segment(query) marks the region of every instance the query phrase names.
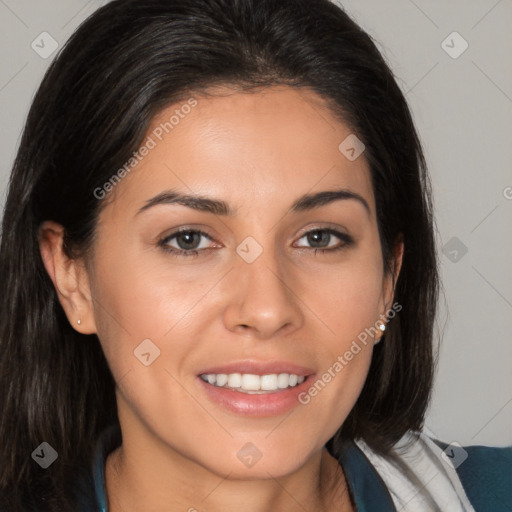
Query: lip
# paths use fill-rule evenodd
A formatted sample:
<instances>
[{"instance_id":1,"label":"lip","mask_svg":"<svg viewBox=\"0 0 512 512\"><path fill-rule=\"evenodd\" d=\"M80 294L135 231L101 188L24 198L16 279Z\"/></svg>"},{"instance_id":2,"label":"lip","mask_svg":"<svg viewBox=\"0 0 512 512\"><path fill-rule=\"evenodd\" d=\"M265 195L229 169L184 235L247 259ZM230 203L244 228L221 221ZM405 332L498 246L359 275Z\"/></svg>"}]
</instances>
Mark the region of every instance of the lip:
<instances>
[{"instance_id":1,"label":"lip","mask_svg":"<svg viewBox=\"0 0 512 512\"><path fill-rule=\"evenodd\" d=\"M234 373L262 375L285 373L292 374L302 375L306 377L316 372L313 369L287 362L279 361L275 361L263 362L251 360L242 360L239 361L207 368L199 372L197 376L204 374L230 374Z\"/></svg>"},{"instance_id":2,"label":"lip","mask_svg":"<svg viewBox=\"0 0 512 512\"><path fill-rule=\"evenodd\" d=\"M314 380L315 372L310 368L284 362L273 362L239 361L220 366L210 367L200 372L196 378L201 389L209 401L218 407L238 415L257 417L269 417L283 414L300 405L299 395L308 389ZM205 382L199 375L206 374L218 374L221 373L249 373L257 375L262 375L284 373L289 373L306 376L305 381L295 387L264 394L248 394L231 389L218 387Z\"/></svg>"}]
</instances>

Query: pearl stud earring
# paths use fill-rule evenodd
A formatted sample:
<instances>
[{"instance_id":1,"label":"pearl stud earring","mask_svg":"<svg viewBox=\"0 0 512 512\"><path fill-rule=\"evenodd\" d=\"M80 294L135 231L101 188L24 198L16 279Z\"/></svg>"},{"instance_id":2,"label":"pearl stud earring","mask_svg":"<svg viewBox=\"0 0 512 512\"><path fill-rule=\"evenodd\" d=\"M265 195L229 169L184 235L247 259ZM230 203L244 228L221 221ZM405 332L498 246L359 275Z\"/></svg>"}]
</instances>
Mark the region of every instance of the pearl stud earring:
<instances>
[{"instance_id":1,"label":"pearl stud earring","mask_svg":"<svg viewBox=\"0 0 512 512\"><path fill-rule=\"evenodd\" d=\"M382 332L382 334L379 338L375 340L374 345L378 344L381 340L383 335L386 328L386 326L385 324L381 324L380 323L379 328Z\"/></svg>"}]
</instances>

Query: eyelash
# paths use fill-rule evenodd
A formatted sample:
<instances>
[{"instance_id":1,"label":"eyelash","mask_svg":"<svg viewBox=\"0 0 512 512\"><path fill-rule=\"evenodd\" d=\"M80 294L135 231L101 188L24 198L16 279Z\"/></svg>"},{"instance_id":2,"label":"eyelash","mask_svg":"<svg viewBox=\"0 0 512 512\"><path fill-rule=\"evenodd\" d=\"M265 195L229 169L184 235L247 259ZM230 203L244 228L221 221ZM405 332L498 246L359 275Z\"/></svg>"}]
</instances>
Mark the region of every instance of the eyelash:
<instances>
[{"instance_id":1,"label":"eyelash","mask_svg":"<svg viewBox=\"0 0 512 512\"><path fill-rule=\"evenodd\" d=\"M170 253L176 256L191 257L198 256L200 251L205 251L205 249L200 250L196 249L189 250L177 249L168 245L167 245L169 241L175 238L182 233L194 233L204 237L210 240L213 240L207 233L201 230L197 229L181 229L176 231L170 235L160 240L157 245L166 253Z\"/></svg>"},{"instance_id":2,"label":"eyelash","mask_svg":"<svg viewBox=\"0 0 512 512\"><path fill-rule=\"evenodd\" d=\"M198 256L200 252L209 250L213 248L184 250L168 246L169 241L175 238L182 233L189 233L198 234L212 241L212 238L204 231L197 229L181 229L162 239L159 240L157 244L164 252L173 254L178 257L194 257ZM329 248L317 248L311 247L310 250L314 250L314 255L318 252L325 253L333 253L350 247L355 243L352 237L331 228L315 228L302 234L299 240L311 233L322 232L332 235L341 240L343 243L337 246ZM307 247L302 246L298 249L307 249Z\"/></svg>"}]
</instances>

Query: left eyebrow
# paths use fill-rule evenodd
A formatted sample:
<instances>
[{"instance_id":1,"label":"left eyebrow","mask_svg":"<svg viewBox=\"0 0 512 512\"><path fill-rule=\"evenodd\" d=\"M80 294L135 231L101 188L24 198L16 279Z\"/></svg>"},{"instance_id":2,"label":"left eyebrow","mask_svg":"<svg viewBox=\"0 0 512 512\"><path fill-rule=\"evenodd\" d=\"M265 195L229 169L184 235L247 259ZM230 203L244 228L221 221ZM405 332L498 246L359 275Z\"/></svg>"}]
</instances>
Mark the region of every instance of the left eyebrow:
<instances>
[{"instance_id":1,"label":"left eyebrow","mask_svg":"<svg viewBox=\"0 0 512 512\"><path fill-rule=\"evenodd\" d=\"M324 191L313 194L307 194L298 199L292 206L291 211L294 212L299 212L317 208L338 200L350 200L350 199L358 201L366 210L369 216L371 216L371 211L367 201L360 195L347 189L346 189L338 189L340 190L328 191Z\"/></svg>"}]
</instances>

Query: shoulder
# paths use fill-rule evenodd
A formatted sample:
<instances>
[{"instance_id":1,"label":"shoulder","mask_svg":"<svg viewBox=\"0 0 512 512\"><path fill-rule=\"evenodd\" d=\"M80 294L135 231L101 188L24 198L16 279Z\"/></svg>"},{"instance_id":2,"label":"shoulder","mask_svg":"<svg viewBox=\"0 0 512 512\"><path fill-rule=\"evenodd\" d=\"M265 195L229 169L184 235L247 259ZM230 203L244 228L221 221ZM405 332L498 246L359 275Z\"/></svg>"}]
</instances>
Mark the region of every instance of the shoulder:
<instances>
[{"instance_id":1,"label":"shoulder","mask_svg":"<svg viewBox=\"0 0 512 512\"><path fill-rule=\"evenodd\" d=\"M392 453L385 456L378 454L362 441L356 441L359 447L380 476L393 499L396 510L445 510L461 512L467 511L484 512L512 511L512 447L462 446L455 442L449 443L430 437L424 433L409 432L393 446Z\"/></svg>"},{"instance_id":2,"label":"shoulder","mask_svg":"<svg viewBox=\"0 0 512 512\"><path fill-rule=\"evenodd\" d=\"M502 447L478 446L461 446L456 443L447 443L435 439L433 440L443 451L443 459L454 468L471 503L476 510L512 510L512 446Z\"/></svg>"}]
</instances>

